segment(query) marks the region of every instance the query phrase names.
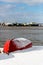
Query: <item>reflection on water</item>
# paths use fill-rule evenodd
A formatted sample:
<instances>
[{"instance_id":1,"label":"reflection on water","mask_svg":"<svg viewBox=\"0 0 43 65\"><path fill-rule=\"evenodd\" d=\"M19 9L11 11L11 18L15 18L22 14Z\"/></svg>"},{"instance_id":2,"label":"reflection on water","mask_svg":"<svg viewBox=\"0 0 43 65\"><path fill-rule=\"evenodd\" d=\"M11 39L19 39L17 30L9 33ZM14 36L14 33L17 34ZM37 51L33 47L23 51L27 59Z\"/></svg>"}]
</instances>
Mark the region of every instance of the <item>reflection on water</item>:
<instances>
[{"instance_id":1,"label":"reflection on water","mask_svg":"<svg viewBox=\"0 0 43 65\"><path fill-rule=\"evenodd\" d=\"M23 37L29 39L33 42L33 45L43 45L43 30L36 30L38 29L34 30L30 29L31 30L27 29L17 29L19 30L13 29L15 30L0 30L0 47L3 46L4 42L8 39L11 39L15 37L15 38L18 37Z\"/></svg>"}]
</instances>

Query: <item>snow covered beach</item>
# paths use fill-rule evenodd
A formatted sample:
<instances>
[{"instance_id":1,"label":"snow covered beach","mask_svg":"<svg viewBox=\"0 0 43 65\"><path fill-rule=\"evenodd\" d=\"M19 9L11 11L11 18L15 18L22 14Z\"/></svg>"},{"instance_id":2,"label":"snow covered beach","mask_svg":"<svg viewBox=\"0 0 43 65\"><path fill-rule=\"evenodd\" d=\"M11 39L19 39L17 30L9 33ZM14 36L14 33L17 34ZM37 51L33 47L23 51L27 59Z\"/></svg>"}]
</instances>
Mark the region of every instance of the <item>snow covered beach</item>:
<instances>
[{"instance_id":1,"label":"snow covered beach","mask_svg":"<svg viewBox=\"0 0 43 65\"><path fill-rule=\"evenodd\" d=\"M8 55L4 53L0 53L0 64L3 65L8 65L6 64L13 65L11 64L16 65L43 65L43 46L33 46L33 47L26 49L13 52ZM0 49L4 49L2 48L0 48Z\"/></svg>"}]
</instances>

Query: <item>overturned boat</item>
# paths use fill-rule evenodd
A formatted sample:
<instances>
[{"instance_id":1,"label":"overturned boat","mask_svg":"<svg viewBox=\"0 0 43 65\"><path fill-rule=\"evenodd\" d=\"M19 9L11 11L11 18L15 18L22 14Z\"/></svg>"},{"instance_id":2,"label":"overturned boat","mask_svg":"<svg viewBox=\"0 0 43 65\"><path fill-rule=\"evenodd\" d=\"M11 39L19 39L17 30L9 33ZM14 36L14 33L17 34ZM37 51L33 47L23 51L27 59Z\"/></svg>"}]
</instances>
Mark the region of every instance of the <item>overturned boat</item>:
<instances>
[{"instance_id":1,"label":"overturned boat","mask_svg":"<svg viewBox=\"0 0 43 65\"><path fill-rule=\"evenodd\" d=\"M6 41L3 48L3 52L5 53L9 53L17 50L21 50L32 47L32 42L29 40L25 38L14 38L16 39L8 40Z\"/></svg>"}]
</instances>

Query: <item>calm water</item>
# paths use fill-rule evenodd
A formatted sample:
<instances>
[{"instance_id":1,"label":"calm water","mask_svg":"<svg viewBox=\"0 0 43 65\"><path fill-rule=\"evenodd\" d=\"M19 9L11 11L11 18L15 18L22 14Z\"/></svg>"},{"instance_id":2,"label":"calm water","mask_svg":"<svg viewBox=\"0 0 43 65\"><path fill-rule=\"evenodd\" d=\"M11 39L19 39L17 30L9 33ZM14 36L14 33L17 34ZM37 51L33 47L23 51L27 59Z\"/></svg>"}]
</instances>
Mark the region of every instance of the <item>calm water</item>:
<instances>
[{"instance_id":1,"label":"calm water","mask_svg":"<svg viewBox=\"0 0 43 65\"><path fill-rule=\"evenodd\" d=\"M0 29L0 47L3 47L4 44L7 39L10 39L19 37L23 37L31 40L34 46L35 45L43 45L43 29L38 29L40 30L36 29L29 29L27 28L23 29L17 28L19 29L6 29L8 30L4 29Z\"/></svg>"}]
</instances>

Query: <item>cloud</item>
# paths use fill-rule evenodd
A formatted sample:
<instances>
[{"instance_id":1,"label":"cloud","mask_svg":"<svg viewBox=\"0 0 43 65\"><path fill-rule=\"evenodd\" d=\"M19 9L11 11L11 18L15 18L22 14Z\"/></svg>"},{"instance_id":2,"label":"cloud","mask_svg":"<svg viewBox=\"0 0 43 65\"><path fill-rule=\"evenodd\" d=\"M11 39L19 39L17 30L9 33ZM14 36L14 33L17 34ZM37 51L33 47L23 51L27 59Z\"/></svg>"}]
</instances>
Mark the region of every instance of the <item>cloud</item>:
<instances>
[{"instance_id":1,"label":"cloud","mask_svg":"<svg viewBox=\"0 0 43 65\"><path fill-rule=\"evenodd\" d=\"M0 16L2 16L3 17L9 15L7 16L15 14L17 11L20 12L22 12L25 8L25 6L20 5L19 7L19 4L13 4L9 3L11 4L7 3L9 4L0 4ZM18 15L19 15L19 14L18 13Z\"/></svg>"},{"instance_id":2,"label":"cloud","mask_svg":"<svg viewBox=\"0 0 43 65\"><path fill-rule=\"evenodd\" d=\"M17 10L23 10L25 8L23 6L19 7L18 5L16 9L16 4L0 4L0 20L3 21L1 20L6 21L13 21L17 19L18 20L22 19L23 17L23 15L19 12L17 12ZM15 11L15 10L16 10L16 11Z\"/></svg>"},{"instance_id":3,"label":"cloud","mask_svg":"<svg viewBox=\"0 0 43 65\"><path fill-rule=\"evenodd\" d=\"M43 15L42 14L43 12L40 9L42 9L41 7L40 9L36 8L36 9L34 9L35 7L32 8L31 6L26 5L26 4L29 4L32 5L33 4L43 3L43 0L0 0L0 1L4 1L6 3L6 2L10 2L6 4L0 4L0 20L2 18L2 20L5 20L6 21L7 20L7 21L14 21L15 20L16 22L18 21L19 22L21 21L21 22L24 22L25 21L25 22L28 22L28 21L39 21L39 20L41 21L41 20L43 20ZM22 5L22 3L26 3L25 5ZM37 12L35 10L37 10ZM14 5L13 2L14 2ZM19 3L19 6L18 3ZM27 10L29 10L27 11ZM38 13L40 13L38 14ZM17 3L17 4L16 4ZM21 4L21 5L20 4ZM43 6L42 6L43 7ZM40 10L40 11L39 10ZM34 11L34 12L33 11ZM39 12L38 12L39 11ZM35 13L36 13L36 14ZM41 15L40 15L41 14Z\"/></svg>"},{"instance_id":4,"label":"cloud","mask_svg":"<svg viewBox=\"0 0 43 65\"><path fill-rule=\"evenodd\" d=\"M38 22L43 21L43 15L38 13L37 14L35 13L28 12L30 13L26 12L16 12L12 14L10 14L6 13L6 11L5 9L5 13L1 13L0 15L3 21L8 22L8 21L11 22L15 22L13 21L18 22L32 22L30 21ZM2 17L3 15L3 19Z\"/></svg>"},{"instance_id":5,"label":"cloud","mask_svg":"<svg viewBox=\"0 0 43 65\"><path fill-rule=\"evenodd\" d=\"M7 14L11 14L11 11L14 11L10 9L15 8L16 8L16 5L8 4L3 4L1 5L0 6L0 16L2 16L3 17L9 15Z\"/></svg>"},{"instance_id":6,"label":"cloud","mask_svg":"<svg viewBox=\"0 0 43 65\"><path fill-rule=\"evenodd\" d=\"M34 4L43 3L43 0L0 0L1 1L7 2L11 2L22 3L30 4Z\"/></svg>"}]
</instances>

